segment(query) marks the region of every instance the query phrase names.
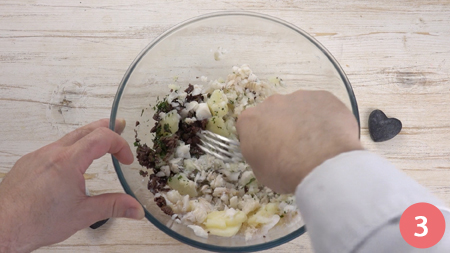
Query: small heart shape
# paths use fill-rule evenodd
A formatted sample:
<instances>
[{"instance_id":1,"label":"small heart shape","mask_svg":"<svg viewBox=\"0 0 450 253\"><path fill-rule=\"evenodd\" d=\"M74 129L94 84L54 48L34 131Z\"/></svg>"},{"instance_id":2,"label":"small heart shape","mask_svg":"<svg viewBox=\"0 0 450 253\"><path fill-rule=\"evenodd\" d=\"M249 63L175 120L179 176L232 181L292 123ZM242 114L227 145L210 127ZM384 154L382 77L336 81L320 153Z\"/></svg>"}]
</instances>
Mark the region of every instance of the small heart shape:
<instances>
[{"instance_id":1,"label":"small heart shape","mask_svg":"<svg viewBox=\"0 0 450 253\"><path fill-rule=\"evenodd\" d=\"M90 226L91 229L96 229L100 227L106 223L109 219L104 219L106 220L102 220L95 223L91 225Z\"/></svg>"},{"instance_id":2,"label":"small heart shape","mask_svg":"<svg viewBox=\"0 0 450 253\"><path fill-rule=\"evenodd\" d=\"M380 110L375 110L370 113L369 119L369 129L370 135L373 141L378 142L385 141L391 139L397 135L401 131L402 127L401 121L395 118L389 118Z\"/></svg>"}]
</instances>

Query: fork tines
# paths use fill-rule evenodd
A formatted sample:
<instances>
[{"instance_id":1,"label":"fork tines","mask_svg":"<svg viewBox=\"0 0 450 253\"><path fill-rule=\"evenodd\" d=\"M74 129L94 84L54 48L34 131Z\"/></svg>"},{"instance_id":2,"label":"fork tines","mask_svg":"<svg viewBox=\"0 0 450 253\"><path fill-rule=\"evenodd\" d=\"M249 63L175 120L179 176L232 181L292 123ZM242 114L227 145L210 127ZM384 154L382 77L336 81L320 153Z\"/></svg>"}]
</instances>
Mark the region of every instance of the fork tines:
<instances>
[{"instance_id":1,"label":"fork tines","mask_svg":"<svg viewBox=\"0 0 450 253\"><path fill-rule=\"evenodd\" d=\"M240 162L244 160L240 150L240 142L236 141L211 132L207 130L197 133L203 143L198 145L204 152L214 156L226 162Z\"/></svg>"}]
</instances>

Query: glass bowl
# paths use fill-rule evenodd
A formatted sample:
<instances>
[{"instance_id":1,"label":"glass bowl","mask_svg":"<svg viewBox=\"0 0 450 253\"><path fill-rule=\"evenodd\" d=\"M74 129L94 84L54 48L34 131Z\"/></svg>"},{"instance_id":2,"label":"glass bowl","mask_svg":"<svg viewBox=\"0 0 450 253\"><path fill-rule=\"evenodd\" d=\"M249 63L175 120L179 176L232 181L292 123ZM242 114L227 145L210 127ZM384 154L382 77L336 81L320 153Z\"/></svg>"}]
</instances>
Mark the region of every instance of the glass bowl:
<instances>
[{"instance_id":1,"label":"glass bowl","mask_svg":"<svg viewBox=\"0 0 450 253\"><path fill-rule=\"evenodd\" d=\"M276 18L251 12L220 12L200 16L186 21L168 30L148 45L137 57L127 71L119 87L112 107L110 128L114 129L115 118L124 118L128 124L122 135L128 142L136 156L134 144L136 131L143 143L152 144L150 130L154 123L152 118L154 106L158 97L164 97L168 92L168 84L175 83L185 88L190 83L199 83L198 77L205 76L212 80L220 77L225 78L233 66L247 64L260 79L282 78L286 86L282 93L287 93L301 89L330 91L345 103L359 121L357 104L350 84L344 72L334 58L317 40L293 25ZM246 241L242 236L235 236L230 238L211 236L207 239L196 236L191 229L172 220L170 216L165 215L153 201L153 195L147 188L147 180L138 174L142 168L136 160L130 165L120 164L113 156L113 163L121 183L127 193L134 197L144 206L146 218L162 231L183 243L202 249L221 252L247 252L268 249L285 243L301 235L306 231L302 220L282 227L275 227L263 238ZM139 129L134 127L135 121L140 121Z\"/></svg>"}]
</instances>

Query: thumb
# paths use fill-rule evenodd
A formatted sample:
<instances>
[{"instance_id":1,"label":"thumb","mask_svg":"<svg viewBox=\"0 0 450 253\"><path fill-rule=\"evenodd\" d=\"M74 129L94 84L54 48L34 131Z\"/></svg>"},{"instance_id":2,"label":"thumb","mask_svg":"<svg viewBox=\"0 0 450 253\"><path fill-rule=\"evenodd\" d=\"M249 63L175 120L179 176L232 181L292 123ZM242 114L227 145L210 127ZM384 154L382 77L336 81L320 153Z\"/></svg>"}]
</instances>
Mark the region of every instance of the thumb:
<instances>
[{"instance_id":1,"label":"thumb","mask_svg":"<svg viewBox=\"0 0 450 253\"><path fill-rule=\"evenodd\" d=\"M113 217L122 217L140 220L140 219L144 218L145 214L143 208L139 202L131 196L123 193L108 193L105 194L89 197L86 200L85 205L87 210L89 210L89 214L86 218L90 224L94 223L98 221Z\"/></svg>"}]
</instances>

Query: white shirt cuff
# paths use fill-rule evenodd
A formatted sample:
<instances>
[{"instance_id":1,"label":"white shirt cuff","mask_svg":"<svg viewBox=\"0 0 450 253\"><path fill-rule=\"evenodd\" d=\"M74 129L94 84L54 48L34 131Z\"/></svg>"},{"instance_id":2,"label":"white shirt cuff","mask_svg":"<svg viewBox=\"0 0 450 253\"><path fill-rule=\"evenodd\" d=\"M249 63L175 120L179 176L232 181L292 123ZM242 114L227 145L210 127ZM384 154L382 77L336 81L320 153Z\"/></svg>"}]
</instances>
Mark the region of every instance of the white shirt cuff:
<instances>
[{"instance_id":1,"label":"white shirt cuff","mask_svg":"<svg viewBox=\"0 0 450 253\"><path fill-rule=\"evenodd\" d=\"M299 185L296 190L296 201L306 225L307 230L310 234L313 246L316 252L351 252L372 233L393 219L400 217L404 210L414 203L425 202L438 206L443 206L442 202L432 195L429 191L402 172L396 169L392 164L378 156L367 151L353 151L336 156L326 161L311 172Z\"/></svg>"}]
</instances>

